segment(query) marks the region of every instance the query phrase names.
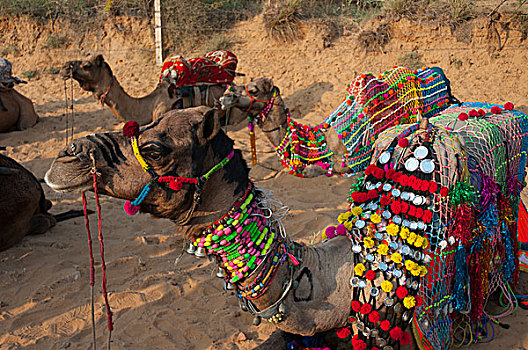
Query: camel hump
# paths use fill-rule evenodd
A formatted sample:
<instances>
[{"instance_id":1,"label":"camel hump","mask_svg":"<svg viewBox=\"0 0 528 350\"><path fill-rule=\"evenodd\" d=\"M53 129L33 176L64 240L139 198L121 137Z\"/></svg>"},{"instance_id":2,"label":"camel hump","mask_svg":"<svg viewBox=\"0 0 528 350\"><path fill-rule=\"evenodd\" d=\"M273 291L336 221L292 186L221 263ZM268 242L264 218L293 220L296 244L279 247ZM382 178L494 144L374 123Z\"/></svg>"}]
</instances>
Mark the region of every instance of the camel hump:
<instances>
[{"instance_id":1,"label":"camel hump","mask_svg":"<svg viewBox=\"0 0 528 350\"><path fill-rule=\"evenodd\" d=\"M232 52L225 50L217 50L206 53L203 57L193 58L187 60L181 56L174 56L169 58L164 62L160 76L160 83L165 80L176 87L187 86L192 86L206 84L224 84L232 82L236 74L236 68L238 63L238 59Z\"/></svg>"}]
</instances>

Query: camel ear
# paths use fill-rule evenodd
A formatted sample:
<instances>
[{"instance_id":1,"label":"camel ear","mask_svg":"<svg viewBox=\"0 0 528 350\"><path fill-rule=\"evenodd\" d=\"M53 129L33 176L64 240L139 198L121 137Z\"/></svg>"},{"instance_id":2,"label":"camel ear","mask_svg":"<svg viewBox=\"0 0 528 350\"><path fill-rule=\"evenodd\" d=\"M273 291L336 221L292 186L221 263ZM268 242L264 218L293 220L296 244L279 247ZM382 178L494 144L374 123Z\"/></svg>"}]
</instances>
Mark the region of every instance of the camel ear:
<instances>
[{"instance_id":1,"label":"camel ear","mask_svg":"<svg viewBox=\"0 0 528 350\"><path fill-rule=\"evenodd\" d=\"M265 91L269 91L271 92L274 86L274 84L271 78L265 78L264 81L264 87Z\"/></svg>"},{"instance_id":2,"label":"camel ear","mask_svg":"<svg viewBox=\"0 0 528 350\"><path fill-rule=\"evenodd\" d=\"M98 67L102 67L103 63L104 65L104 60L103 55L99 54L100 55L97 55L95 59L95 63Z\"/></svg>"},{"instance_id":3,"label":"camel ear","mask_svg":"<svg viewBox=\"0 0 528 350\"><path fill-rule=\"evenodd\" d=\"M198 139L201 145L205 144L217 135L220 129L220 124L218 115L217 110L204 106L196 108L199 113L199 117L195 119L193 125L196 130Z\"/></svg>"}]
</instances>

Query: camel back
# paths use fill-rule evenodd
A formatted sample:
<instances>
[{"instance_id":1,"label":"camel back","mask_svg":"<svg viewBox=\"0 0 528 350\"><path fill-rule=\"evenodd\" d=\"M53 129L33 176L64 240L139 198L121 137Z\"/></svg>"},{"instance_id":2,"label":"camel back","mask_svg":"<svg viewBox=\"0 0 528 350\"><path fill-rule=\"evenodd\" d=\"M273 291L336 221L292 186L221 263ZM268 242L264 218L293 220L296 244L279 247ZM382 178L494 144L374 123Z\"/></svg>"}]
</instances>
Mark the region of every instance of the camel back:
<instances>
[{"instance_id":1,"label":"camel back","mask_svg":"<svg viewBox=\"0 0 528 350\"><path fill-rule=\"evenodd\" d=\"M203 57L193 58L187 60L181 56L176 56L166 59L162 67L160 78L160 83L165 79L172 85L176 87L189 86L194 86L208 84L226 84L232 82L236 74L236 69L238 61L236 56L232 52L225 50L217 50L205 54Z\"/></svg>"},{"instance_id":2,"label":"camel back","mask_svg":"<svg viewBox=\"0 0 528 350\"><path fill-rule=\"evenodd\" d=\"M525 171L528 142L528 117L508 104L504 110L502 106L480 103L465 103L459 107L451 107L432 119L426 129L415 124L395 126L380 134L374 147L372 161L350 192L351 209L338 218L340 225L345 227L353 242L353 250L359 256L351 283L355 287L351 309L350 326L359 330L352 342L378 347L403 345L410 341L410 334L405 331L412 321L421 335L425 347L429 349L446 349L453 345L468 345L480 336L483 342L491 340L493 324L514 309L515 299L512 289L517 283L518 274L517 243L517 223L521 186ZM484 310L489 297L495 291L501 291L507 309L499 315L490 315Z\"/></svg>"},{"instance_id":3,"label":"camel back","mask_svg":"<svg viewBox=\"0 0 528 350\"><path fill-rule=\"evenodd\" d=\"M324 121L324 126L330 126L337 132L349 152L343 156L343 163L352 169L353 174L360 172L369 164L373 149L374 142L379 134L390 127L396 125L416 122L418 112L424 117L431 117L445 109L453 99L450 90L449 82L440 68L425 68L415 71L400 67L395 67L376 77L371 73L359 75L347 88L347 92L343 101Z\"/></svg>"}]
</instances>

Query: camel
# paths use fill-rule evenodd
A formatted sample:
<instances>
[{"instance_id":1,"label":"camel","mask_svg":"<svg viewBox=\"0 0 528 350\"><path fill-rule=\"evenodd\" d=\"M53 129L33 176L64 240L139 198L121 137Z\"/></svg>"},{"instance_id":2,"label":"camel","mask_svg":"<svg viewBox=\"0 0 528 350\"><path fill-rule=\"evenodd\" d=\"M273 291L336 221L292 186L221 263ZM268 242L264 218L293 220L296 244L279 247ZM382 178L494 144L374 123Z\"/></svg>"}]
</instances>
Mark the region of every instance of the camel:
<instances>
[{"instance_id":1,"label":"camel","mask_svg":"<svg viewBox=\"0 0 528 350\"><path fill-rule=\"evenodd\" d=\"M0 226L3 228L0 232L0 251L6 250L22 240L24 236L29 235L43 234L56 225L56 222L82 215L79 211L71 211L57 215L53 215L48 212L52 205L50 201L46 199L41 185L34 175L14 160L4 155L0 155Z\"/></svg>"},{"instance_id":2,"label":"camel","mask_svg":"<svg viewBox=\"0 0 528 350\"><path fill-rule=\"evenodd\" d=\"M16 77L12 76L12 66L10 62L4 58L0 58L0 132L5 132L15 130L23 130L34 126L40 120L34 109L32 101L15 90L14 87L17 84L26 82Z\"/></svg>"},{"instance_id":3,"label":"camel","mask_svg":"<svg viewBox=\"0 0 528 350\"><path fill-rule=\"evenodd\" d=\"M90 59L65 62L62 68L60 74L63 79L73 79L77 81L82 89L93 93L94 99L103 105L108 106L112 113L119 121L124 122L134 120L141 125L145 125L157 119L166 112L173 109L184 108L201 105L215 106L217 100L222 96L226 85L217 84L200 87L185 87L177 88L173 87L165 80L161 81L151 93L144 97L136 98L128 95L114 75L109 65L104 59L102 55L98 55ZM221 113L223 119L228 118L232 124L239 123L245 116L237 111Z\"/></svg>"},{"instance_id":4,"label":"camel","mask_svg":"<svg viewBox=\"0 0 528 350\"><path fill-rule=\"evenodd\" d=\"M77 139L57 156L44 178L55 191L80 191L93 190L91 170L93 162L98 173L97 189L100 193L127 200L125 210L130 216L138 211L173 220L194 243L196 256L208 255L215 260L226 282L235 286L242 307L253 314L257 320L266 319L285 332L308 336L338 328L338 337L349 338L351 330L357 333L351 340L354 348L366 349L376 345L396 349L411 342L411 335L404 331L411 321L415 306L426 318L419 320L419 328L436 332L434 339L450 345L450 334L437 329L435 322L453 322L445 319L455 312L443 304L446 297L438 292L450 291L452 287L437 289L430 284L454 282L459 273L446 271L445 278L436 278L439 268L452 268L457 244L481 244L475 239L448 237L448 228L439 220L461 220L460 227L473 215L483 215L471 210L473 195L455 195L458 190L468 191L466 183L479 178L463 170L476 165L467 161L466 155L481 162L481 174L491 177L496 159L512 163L497 170L497 181L506 181L505 192L494 190L494 180L486 179L485 184L496 197L485 195L489 205L502 200L501 211L506 210L494 233L505 232L510 203L518 203L520 188L514 177L526 160L515 155L520 154L526 116L519 112L496 115L502 111L499 107L471 103L456 109L448 109L429 124L426 118L419 124L395 126L386 131L376 147L374 159L351 193L351 209L338 217L339 225L327 227L325 234L326 240L312 247L293 242L283 230L268 193L248 180L248 168L239 151L222 130L213 110L206 107L170 111L162 118L140 131L133 123L125 125L122 133L97 134ZM381 205L403 213L400 191L392 192L393 199L375 190L391 191L385 185L407 191L418 185L420 196L413 204L426 207L419 214L425 220L413 228L418 212L416 208L409 211L412 235L394 218L388 222L374 211ZM515 265L511 260L515 255L509 236L501 234L497 241L500 247L486 246L493 251L483 263L491 265L491 259L504 261L505 275L514 278ZM471 302L454 306L466 314L468 305L484 306L492 289L472 291ZM495 127L485 131L497 137L496 141L482 143L473 135L491 122ZM448 194L459 203L441 218L425 211L446 208ZM469 290L461 279L452 288L462 293L456 298L464 301ZM513 142L506 149L501 128L508 123L517 124L507 129ZM418 292L440 302L427 308ZM427 238L423 232L432 217L434 232ZM416 179L406 175L417 167L424 173ZM504 158L495 158L492 152L513 152ZM508 281L494 279L493 288L498 288ZM439 252L454 248L450 255L440 256ZM395 272L387 274L382 262ZM392 167L385 176L384 164ZM493 255L504 250L506 255ZM460 323L468 319L458 316ZM510 195L513 201L503 202ZM492 268L501 268L502 261ZM402 192L402 200L409 200Z\"/></svg>"},{"instance_id":5,"label":"camel","mask_svg":"<svg viewBox=\"0 0 528 350\"><path fill-rule=\"evenodd\" d=\"M313 177L323 175L342 174L353 175L364 169L370 160L372 140L378 133L391 126L401 122L410 122L422 116L429 117L443 110L451 103L461 103L451 94L450 83L443 71L439 67L427 68L414 72L402 67L395 67L377 78L367 74L359 75L349 86L345 100L317 126L307 126L293 120L281 97L279 88L274 85L272 79L260 78L244 86L230 86L220 99L223 108L233 110L237 107L247 114L249 120L253 120L275 148L282 164L290 169L290 173L302 177ZM297 139L294 143L292 136Z\"/></svg>"}]
</instances>

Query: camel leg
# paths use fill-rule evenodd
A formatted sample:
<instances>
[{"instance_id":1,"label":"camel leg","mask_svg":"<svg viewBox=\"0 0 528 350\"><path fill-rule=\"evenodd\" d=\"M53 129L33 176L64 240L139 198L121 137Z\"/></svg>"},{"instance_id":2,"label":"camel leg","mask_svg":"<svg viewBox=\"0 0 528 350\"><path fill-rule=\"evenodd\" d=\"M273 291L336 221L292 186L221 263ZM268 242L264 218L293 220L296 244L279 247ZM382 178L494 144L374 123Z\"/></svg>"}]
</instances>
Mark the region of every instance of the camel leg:
<instances>
[{"instance_id":1,"label":"camel leg","mask_svg":"<svg viewBox=\"0 0 528 350\"><path fill-rule=\"evenodd\" d=\"M31 218L30 222L30 226L27 234L30 235L42 234L45 233L56 224L56 219L50 214L46 214L38 213Z\"/></svg>"},{"instance_id":2,"label":"camel leg","mask_svg":"<svg viewBox=\"0 0 528 350\"><path fill-rule=\"evenodd\" d=\"M13 97L19 105L20 111L19 118L17 122L17 130L23 130L31 127L35 125L39 120L39 118L35 111L32 101L28 98L19 93L15 90L13 90Z\"/></svg>"}]
</instances>

